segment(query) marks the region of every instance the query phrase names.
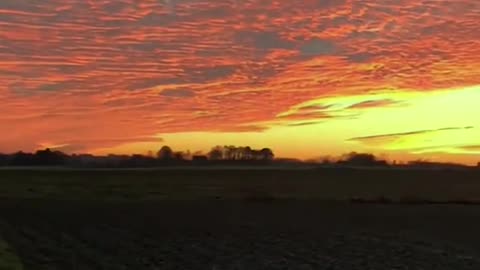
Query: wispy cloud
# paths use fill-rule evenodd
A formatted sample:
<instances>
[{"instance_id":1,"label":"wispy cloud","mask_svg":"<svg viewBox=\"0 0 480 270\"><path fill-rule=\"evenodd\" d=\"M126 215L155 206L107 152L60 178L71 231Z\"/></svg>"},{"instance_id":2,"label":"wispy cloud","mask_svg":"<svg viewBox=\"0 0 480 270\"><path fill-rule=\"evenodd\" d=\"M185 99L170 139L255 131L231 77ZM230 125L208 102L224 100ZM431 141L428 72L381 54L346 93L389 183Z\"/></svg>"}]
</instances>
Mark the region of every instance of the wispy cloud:
<instances>
[{"instance_id":1,"label":"wispy cloud","mask_svg":"<svg viewBox=\"0 0 480 270\"><path fill-rule=\"evenodd\" d=\"M465 151L476 153L480 153L480 145L462 145L464 146L459 146L458 148Z\"/></svg>"},{"instance_id":2,"label":"wispy cloud","mask_svg":"<svg viewBox=\"0 0 480 270\"><path fill-rule=\"evenodd\" d=\"M464 127L448 127L436 129L422 130L413 131L397 133L375 135L351 138L347 140L353 142L358 142L367 146L373 146L381 148L385 148L400 149L416 151L435 150L449 148L455 148L460 142L457 141L452 137L448 145L432 145L424 147L426 141L430 141L435 134L454 131L464 131L474 129L473 125Z\"/></svg>"},{"instance_id":3,"label":"wispy cloud","mask_svg":"<svg viewBox=\"0 0 480 270\"><path fill-rule=\"evenodd\" d=\"M377 100L368 100L357 103L352 105L347 108L352 109L362 109L380 107L384 107L396 105L397 105L401 104L397 101L389 99L381 99Z\"/></svg>"},{"instance_id":4,"label":"wispy cloud","mask_svg":"<svg viewBox=\"0 0 480 270\"><path fill-rule=\"evenodd\" d=\"M364 141L374 139L389 138L393 138L416 135L423 134L441 132L441 131L460 130L471 129L475 127L469 126L467 127L450 127L435 129L428 130L424 130L405 132L399 133L385 134L368 136L352 138L348 140L355 141Z\"/></svg>"}]
</instances>

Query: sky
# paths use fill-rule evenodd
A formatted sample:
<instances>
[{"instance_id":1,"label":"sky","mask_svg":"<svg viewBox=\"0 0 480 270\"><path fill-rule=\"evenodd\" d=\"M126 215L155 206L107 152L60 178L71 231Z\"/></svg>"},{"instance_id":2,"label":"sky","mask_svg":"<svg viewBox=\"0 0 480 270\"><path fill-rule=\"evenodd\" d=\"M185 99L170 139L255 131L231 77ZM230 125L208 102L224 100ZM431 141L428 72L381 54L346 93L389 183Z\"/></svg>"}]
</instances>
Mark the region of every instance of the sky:
<instances>
[{"instance_id":1,"label":"sky","mask_svg":"<svg viewBox=\"0 0 480 270\"><path fill-rule=\"evenodd\" d=\"M305 159L340 155L349 151L370 152L392 160L408 160L419 159L477 164L480 158L480 0L470 0L223 0L1 0L0 8L0 152L31 151L48 147L70 153L145 153L155 151L165 144L179 150L207 150L216 145L246 145L272 148L278 156Z\"/></svg>"}]
</instances>

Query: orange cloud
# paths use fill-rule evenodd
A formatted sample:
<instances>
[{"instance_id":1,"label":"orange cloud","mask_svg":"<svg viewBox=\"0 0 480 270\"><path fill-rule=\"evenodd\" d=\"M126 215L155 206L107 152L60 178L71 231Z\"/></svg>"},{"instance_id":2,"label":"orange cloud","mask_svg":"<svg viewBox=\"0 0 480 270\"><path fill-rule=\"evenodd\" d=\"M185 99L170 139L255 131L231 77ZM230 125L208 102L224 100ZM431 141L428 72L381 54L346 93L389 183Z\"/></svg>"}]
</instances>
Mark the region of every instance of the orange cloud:
<instances>
[{"instance_id":1,"label":"orange cloud","mask_svg":"<svg viewBox=\"0 0 480 270\"><path fill-rule=\"evenodd\" d=\"M0 111L0 151L30 150L47 141L57 145L76 143L91 151L165 134L181 132L226 132L262 131L274 125L299 126L357 116L358 111L402 105L392 98L366 100L338 108L334 102L307 108L295 107L315 99L362 95L381 92L427 92L480 84L480 2L475 0L327 1L211 1L207 0L187 1L132 0L115 1L46 0L35 4L24 1L8 1L0 3L0 99L2 105Z\"/></svg>"}]
</instances>

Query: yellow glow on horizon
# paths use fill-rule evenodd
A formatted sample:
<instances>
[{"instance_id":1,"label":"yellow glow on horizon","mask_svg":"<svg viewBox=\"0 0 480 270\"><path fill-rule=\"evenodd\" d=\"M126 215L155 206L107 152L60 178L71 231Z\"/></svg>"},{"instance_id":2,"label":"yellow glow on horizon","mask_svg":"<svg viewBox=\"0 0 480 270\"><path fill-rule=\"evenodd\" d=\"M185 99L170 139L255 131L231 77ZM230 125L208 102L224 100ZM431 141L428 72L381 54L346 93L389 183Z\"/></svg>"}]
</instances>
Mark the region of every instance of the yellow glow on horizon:
<instances>
[{"instance_id":1,"label":"yellow glow on horizon","mask_svg":"<svg viewBox=\"0 0 480 270\"><path fill-rule=\"evenodd\" d=\"M322 156L337 156L350 151L366 151L378 154L384 154L393 159L403 160L422 157L421 153L430 153L428 157L439 161L456 160L463 163L476 163L480 151L468 150L461 147L480 145L480 107L477 103L480 99L480 85L459 89L450 89L428 92L398 91L378 92L362 95L321 98L296 105L289 110L278 115L277 119L264 123L254 123L268 126L266 130L259 132L191 132L164 134L157 135L165 140L163 144L169 145L175 149L182 150L186 149L207 151L214 145L249 145L253 147L270 147L275 150L276 156L300 158L304 159ZM288 123L295 123L299 121L281 117L292 115L309 106L318 106L319 110L330 115L327 119L306 119L304 120L321 120L317 123L297 126L287 126ZM160 145L149 143L137 143L106 149L100 149L94 152L103 154L113 152L132 153L158 149ZM394 101L392 105L365 107L354 107L363 102L374 102L384 100ZM380 136L365 139L351 140L357 137Z\"/></svg>"}]
</instances>

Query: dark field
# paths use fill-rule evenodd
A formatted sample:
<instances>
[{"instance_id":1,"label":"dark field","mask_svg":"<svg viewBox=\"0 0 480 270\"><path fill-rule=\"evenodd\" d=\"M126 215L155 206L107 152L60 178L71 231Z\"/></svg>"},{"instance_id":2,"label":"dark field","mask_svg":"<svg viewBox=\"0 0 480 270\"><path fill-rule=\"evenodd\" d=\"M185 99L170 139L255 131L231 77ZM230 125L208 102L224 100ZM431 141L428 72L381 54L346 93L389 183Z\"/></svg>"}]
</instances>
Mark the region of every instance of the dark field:
<instances>
[{"instance_id":1,"label":"dark field","mask_svg":"<svg viewBox=\"0 0 480 270\"><path fill-rule=\"evenodd\" d=\"M310 199L336 201L343 201L355 198L373 199L383 197L398 201L417 201L426 200L443 202L450 201L480 201L480 170L424 170L350 169L205 169L188 168L190 169L149 169L115 170L74 170L60 169L0 170L0 198L13 199L102 200L188 200L209 199L270 200L297 200Z\"/></svg>"},{"instance_id":2,"label":"dark field","mask_svg":"<svg viewBox=\"0 0 480 270\"><path fill-rule=\"evenodd\" d=\"M480 205L476 204L480 198L480 173L476 171L434 171L306 169L302 170L178 170L108 170L86 171L56 170L0 170L0 247L0 269L255 269L480 269ZM356 203L366 201L377 203Z\"/></svg>"}]
</instances>

